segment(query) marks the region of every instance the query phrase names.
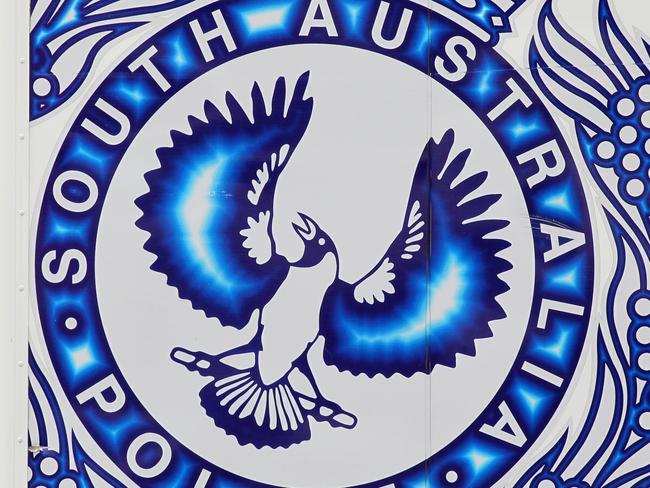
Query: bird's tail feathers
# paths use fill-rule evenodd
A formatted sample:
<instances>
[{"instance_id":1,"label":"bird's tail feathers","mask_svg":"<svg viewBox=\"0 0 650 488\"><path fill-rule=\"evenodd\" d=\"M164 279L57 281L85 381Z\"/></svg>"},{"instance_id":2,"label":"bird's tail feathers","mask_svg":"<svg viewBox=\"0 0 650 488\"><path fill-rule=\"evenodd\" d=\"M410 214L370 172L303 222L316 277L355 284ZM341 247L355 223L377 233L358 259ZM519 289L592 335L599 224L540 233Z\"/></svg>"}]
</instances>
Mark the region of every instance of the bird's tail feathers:
<instances>
[{"instance_id":1,"label":"bird's tail feathers","mask_svg":"<svg viewBox=\"0 0 650 488\"><path fill-rule=\"evenodd\" d=\"M290 373L273 384L267 385L262 382L255 360L251 365L250 358L256 358L253 353L231 354L216 356L176 347L172 352L171 357L189 370L213 378L200 392L201 405L216 424L228 434L234 436L241 445L252 444L259 448L264 446L285 448L312 438L308 418L312 417L315 421L327 422L334 427L353 428L356 424L356 418L334 403L327 400L303 382L296 387L290 377L297 373Z\"/></svg>"}]
</instances>

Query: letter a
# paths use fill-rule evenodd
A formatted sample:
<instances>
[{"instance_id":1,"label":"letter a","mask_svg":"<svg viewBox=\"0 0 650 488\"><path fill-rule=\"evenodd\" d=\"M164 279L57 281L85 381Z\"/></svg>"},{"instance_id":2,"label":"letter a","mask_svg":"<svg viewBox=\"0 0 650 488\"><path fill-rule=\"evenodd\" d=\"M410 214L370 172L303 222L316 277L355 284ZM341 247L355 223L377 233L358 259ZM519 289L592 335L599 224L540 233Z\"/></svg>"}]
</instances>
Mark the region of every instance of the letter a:
<instances>
[{"instance_id":1,"label":"letter a","mask_svg":"<svg viewBox=\"0 0 650 488\"><path fill-rule=\"evenodd\" d=\"M484 434L500 440L518 447L522 447L527 440L525 435L508 406L504 401L499 406L499 410L501 414L501 418L493 425L485 424L478 430ZM509 427L510 432L504 430L505 427Z\"/></svg>"},{"instance_id":2,"label":"letter a","mask_svg":"<svg viewBox=\"0 0 650 488\"><path fill-rule=\"evenodd\" d=\"M549 262L582 246L586 243L584 233L547 224L541 224L540 228L540 232L546 234L550 237L551 247L548 251L544 252L544 262ZM560 241L561 238L563 242Z\"/></svg>"},{"instance_id":3,"label":"letter a","mask_svg":"<svg viewBox=\"0 0 650 488\"><path fill-rule=\"evenodd\" d=\"M309 5L299 33L299 36L303 37L308 36L313 28L325 28L329 37L337 37L338 34L330 8L327 0L311 0ZM318 19L317 17L320 11L320 16Z\"/></svg>"}]
</instances>

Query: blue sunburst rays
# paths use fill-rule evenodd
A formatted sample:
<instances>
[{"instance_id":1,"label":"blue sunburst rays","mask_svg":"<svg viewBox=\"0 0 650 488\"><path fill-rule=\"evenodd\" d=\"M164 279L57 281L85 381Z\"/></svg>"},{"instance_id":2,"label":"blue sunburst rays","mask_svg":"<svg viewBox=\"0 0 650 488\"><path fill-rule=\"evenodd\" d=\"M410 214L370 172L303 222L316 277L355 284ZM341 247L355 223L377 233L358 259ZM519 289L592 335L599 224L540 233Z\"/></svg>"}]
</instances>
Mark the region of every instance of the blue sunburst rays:
<instances>
[{"instance_id":1,"label":"blue sunburst rays","mask_svg":"<svg viewBox=\"0 0 650 488\"><path fill-rule=\"evenodd\" d=\"M523 148L529 147L549 133L549 123L538 109L526 109L521 105L517 105L500 117L496 122L502 126L502 133L510 135L503 141L508 145L510 150L519 150Z\"/></svg>"},{"instance_id":2,"label":"blue sunburst rays","mask_svg":"<svg viewBox=\"0 0 650 488\"><path fill-rule=\"evenodd\" d=\"M505 82L504 78L505 74L502 68L489 56L485 56L481 63L473 70L467 73L466 81L460 89L474 104L488 111L499 102L498 98L501 94L500 86Z\"/></svg>"},{"instance_id":3,"label":"blue sunburst rays","mask_svg":"<svg viewBox=\"0 0 650 488\"><path fill-rule=\"evenodd\" d=\"M234 284L224 268L222 256L217 251L218 247L214 246L214 240L209 234L211 220L229 219L228 202L224 202L224 196L220 195L215 188L223 186L223 180L227 178L227 157L221 154L215 154L213 159L189 171L186 180L179 185L179 190L169 205L173 208L174 222L182 243L186 246L187 256L193 256L205 274L209 274L221 288L231 289Z\"/></svg>"},{"instance_id":4,"label":"blue sunburst rays","mask_svg":"<svg viewBox=\"0 0 650 488\"><path fill-rule=\"evenodd\" d=\"M526 415L519 416L519 421L523 424L524 430L536 428L540 420L545 414L550 402L555 396L549 388L548 384L541 385L541 383L526 379L520 379L512 385L511 392L513 405L517 407L517 410L526 412Z\"/></svg>"},{"instance_id":5,"label":"blue sunburst rays","mask_svg":"<svg viewBox=\"0 0 650 488\"><path fill-rule=\"evenodd\" d=\"M54 350L50 351L52 355L56 356L61 367L72 383L76 385L83 385L85 381L106 365L105 353L92 331L94 326L91 312L85 307L91 294L91 289L73 289L64 288L45 293L43 298L50 303L45 323L51 324L69 335L69 339Z\"/></svg>"},{"instance_id":6,"label":"blue sunburst rays","mask_svg":"<svg viewBox=\"0 0 650 488\"><path fill-rule=\"evenodd\" d=\"M466 440L454 450L437 456L437 461L427 469L419 472L399 485L405 488L440 488L454 486L457 482L463 486L487 486L486 481L514 454L508 450L493 442L489 442L487 436L480 433L480 437L475 437Z\"/></svg>"},{"instance_id":7,"label":"blue sunburst rays","mask_svg":"<svg viewBox=\"0 0 650 488\"><path fill-rule=\"evenodd\" d=\"M428 327L433 335L453 325L465 307L468 297L477 284L476 277L471 275L468 262L461 258L457 252L449 250L438 273L431 269L430 283L428 296L429 306Z\"/></svg>"},{"instance_id":8,"label":"blue sunburst rays","mask_svg":"<svg viewBox=\"0 0 650 488\"><path fill-rule=\"evenodd\" d=\"M369 374L382 373L388 375L388 369L408 374L423 370L425 355L435 364L453 364L457 352L473 353L473 339L490 335L485 315L486 305L468 307L469 303L482 303L485 292L483 276L486 272L480 264L480 260L468 258L473 254L462 246L450 244L444 248L431 265L427 277L427 264L423 259L404 275L399 275L395 282L396 295L386 297L386 303L371 305L354 303L348 291L342 291L335 299L322 326L334 328L326 333L337 365L345 369L364 371Z\"/></svg>"},{"instance_id":9,"label":"blue sunburst rays","mask_svg":"<svg viewBox=\"0 0 650 488\"><path fill-rule=\"evenodd\" d=\"M584 257L580 256L573 258L569 258L559 262L548 271L548 275L542 285L542 289L550 293L559 294L567 298L580 299L585 299L585 284L590 271L586 269L586 261Z\"/></svg>"},{"instance_id":10,"label":"blue sunburst rays","mask_svg":"<svg viewBox=\"0 0 650 488\"><path fill-rule=\"evenodd\" d=\"M425 352L423 339L426 331L426 303L420 286L412 296L413 302L394 307L389 314L380 317L362 313L353 313L349 304L341 295L331 310L331 324L336 327L336 332L331 338L336 341L337 364L342 363L343 369L350 369L354 371L363 371L373 374L383 372L383 367L394 367L398 362L403 370L403 363L412 364L412 373L424 367Z\"/></svg>"},{"instance_id":11,"label":"blue sunburst rays","mask_svg":"<svg viewBox=\"0 0 650 488\"><path fill-rule=\"evenodd\" d=\"M163 192L157 195L160 199L156 206L156 211L170 227L167 234L172 253L175 249L180 253L176 265L183 268L186 273L202 278L206 285L216 286L224 295L224 299L231 298L236 292L252 286L231 264L233 259L221 241L234 238L226 231L235 216L232 201L232 191L246 191L241 186L250 182L237 182L237 175L232 163L236 159L239 148L235 146L229 151L221 148L216 151L208 151L200 157L193 157L184 164L180 164L174 176L168 177L163 185Z\"/></svg>"},{"instance_id":12,"label":"blue sunburst rays","mask_svg":"<svg viewBox=\"0 0 650 488\"><path fill-rule=\"evenodd\" d=\"M43 299L47 301L50 306L47 310L46 320L48 324L52 324L61 330L72 327L67 327L66 322L69 318L74 318L76 325L89 323L91 316L90 312L86 306L92 295L92 291L88 288L78 289L73 289L63 287L46 291L44 293Z\"/></svg>"},{"instance_id":13,"label":"blue sunburst rays","mask_svg":"<svg viewBox=\"0 0 650 488\"><path fill-rule=\"evenodd\" d=\"M141 412L133 402L127 401L122 408L119 416L114 415L106 418L101 422L96 422L95 428L99 429L102 435L103 440L116 452L122 452L124 447L123 440L133 433L138 431L147 420L141 413Z\"/></svg>"},{"instance_id":14,"label":"blue sunburst rays","mask_svg":"<svg viewBox=\"0 0 650 488\"><path fill-rule=\"evenodd\" d=\"M421 275L412 274L407 285L408 292L415 292L417 296L410 305L397 311L395 320L388 322L382 330L378 330L375 324L367 324L353 331L353 341L357 347L383 348L392 349L397 343L408 347L415 343L419 345L425 341L428 334L440 334L454 325L454 321L462 311L471 283L467 267L454 253L449 253L442 268L433 273L427 282L423 280L424 268Z\"/></svg>"},{"instance_id":15,"label":"blue sunburst rays","mask_svg":"<svg viewBox=\"0 0 650 488\"><path fill-rule=\"evenodd\" d=\"M458 472L464 486L484 486L484 480L490 477L501 465L509 453L505 450L498 447L493 443L484 441L480 439L467 440L455 453L453 458L443 461L443 465L453 466L454 471ZM438 471L439 477L445 473ZM447 482L442 485L447 487Z\"/></svg>"},{"instance_id":16,"label":"blue sunburst rays","mask_svg":"<svg viewBox=\"0 0 650 488\"><path fill-rule=\"evenodd\" d=\"M534 199L538 206L544 210L544 215L549 218L568 223L579 223L579 208L576 201L575 195L579 194L573 184L569 183L557 185L546 190L542 191L535 195Z\"/></svg>"},{"instance_id":17,"label":"blue sunburst rays","mask_svg":"<svg viewBox=\"0 0 650 488\"><path fill-rule=\"evenodd\" d=\"M65 154L65 158L60 165L61 172L70 169L85 171L92 175L98 185L100 186L108 181L111 168L111 163L114 163L113 155L91 140L92 135L84 129L79 129L78 133L74 134L62 149L60 154Z\"/></svg>"},{"instance_id":18,"label":"blue sunburst rays","mask_svg":"<svg viewBox=\"0 0 650 488\"><path fill-rule=\"evenodd\" d=\"M113 84L108 90L115 98L128 105L134 117L139 118L147 113L152 104L158 100L161 92L152 80L140 72L133 74L129 73L123 76L121 75L113 80Z\"/></svg>"},{"instance_id":19,"label":"blue sunburst rays","mask_svg":"<svg viewBox=\"0 0 650 488\"><path fill-rule=\"evenodd\" d=\"M180 80L187 77L189 73L196 69L197 64L195 54L195 49L190 44L187 37L183 31L178 28L178 32L171 35L163 41L166 48L159 51L165 55L161 60L165 67L165 72L168 73L171 79Z\"/></svg>"},{"instance_id":20,"label":"blue sunburst rays","mask_svg":"<svg viewBox=\"0 0 650 488\"><path fill-rule=\"evenodd\" d=\"M57 15L58 19L54 25L52 26L52 30L57 31L77 22L80 18L80 7L81 1L77 0L77 1L74 0L69 2L63 2L62 12Z\"/></svg>"},{"instance_id":21,"label":"blue sunburst rays","mask_svg":"<svg viewBox=\"0 0 650 488\"><path fill-rule=\"evenodd\" d=\"M70 341L66 342L57 353L63 361L63 368L71 382L82 386L87 380L96 376L98 372L104 369L107 362L104 351L101 346L90 333L81 334L78 340Z\"/></svg>"},{"instance_id":22,"label":"blue sunburst rays","mask_svg":"<svg viewBox=\"0 0 650 488\"><path fill-rule=\"evenodd\" d=\"M352 37L358 38L362 36L364 26L368 15L370 5L366 2L359 0L345 0L341 3L347 15L342 16L347 28Z\"/></svg>"},{"instance_id":23,"label":"blue sunburst rays","mask_svg":"<svg viewBox=\"0 0 650 488\"><path fill-rule=\"evenodd\" d=\"M251 93L253 104L253 121L230 92L225 95L229 114L224 114L212 104L205 103L205 121L189 116L190 133L171 132L172 146L158 149L157 153L161 166L145 175L150 191L137 199L135 204L144 212L136 225L150 234L143 248L157 257L150 268L167 276L167 283L177 289L180 297L191 301L193 307L219 319L223 324L241 327L246 324L253 309L262 307L277 289L288 272L288 262L275 254L263 263L258 263L248 255L241 232L253 224L261 237L266 232L270 244L270 229L254 223L262 212L270 211L275 182L282 169L269 169L270 156L277 154L285 144L292 148L302 136L311 114L311 99L303 99L308 73L298 79L288 111L284 116L285 96L285 79L276 81L271 114L266 113L261 92L253 86ZM248 197L255 180L260 180L261 171L267 171L267 179L261 194L255 202Z\"/></svg>"},{"instance_id":24,"label":"blue sunburst rays","mask_svg":"<svg viewBox=\"0 0 650 488\"><path fill-rule=\"evenodd\" d=\"M293 1L282 0L278 1L265 2L261 4L258 2L245 2L231 6L233 13L235 13L236 24L238 28L248 40L257 40L269 37L281 35L289 33L295 16L293 14L297 2Z\"/></svg>"},{"instance_id":25,"label":"blue sunburst rays","mask_svg":"<svg viewBox=\"0 0 650 488\"><path fill-rule=\"evenodd\" d=\"M436 46L440 45L442 37L450 33L449 27L442 23L436 20L423 17L417 18L417 23L415 27L413 36L407 51L412 58L422 63L428 63L431 52L434 51Z\"/></svg>"},{"instance_id":26,"label":"blue sunburst rays","mask_svg":"<svg viewBox=\"0 0 650 488\"><path fill-rule=\"evenodd\" d=\"M246 207L241 204L252 182L241 173L247 165L241 164L242 154L250 152L251 137L233 137L219 143L206 136L198 139L199 143L188 146L180 143L180 148L165 148L158 153L165 162L161 169L151 172L147 178L152 190L137 202L144 214L138 222L138 226L152 233L153 238L147 241L144 247L158 257L151 268L167 275L172 285L177 287L182 298L191 298L194 307L220 319L224 324L240 327L246 323L249 302L254 299L258 290L278 280L277 270L270 270L268 274L256 273L256 263L249 258L241 244L243 238L238 234L246 225Z\"/></svg>"},{"instance_id":27,"label":"blue sunburst rays","mask_svg":"<svg viewBox=\"0 0 650 488\"><path fill-rule=\"evenodd\" d=\"M245 483L222 477L217 482L215 486L217 488L245 488L249 486L249 482Z\"/></svg>"},{"instance_id":28,"label":"blue sunburst rays","mask_svg":"<svg viewBox=\"0 0 650 488\"><path fill-rule=\"evenodd\" d=\"M178 35L172 42L172 54L171 58L175 67L180 70L183 70L191 64L188 55L189 50L186 45L187 41L183 36Z\"/></svg>"},{"instance_id":29,"label":"blue sunburst rays","mask_svg":"<svg viewBox=\"0 0 650 488\"><path fill-rule=\"evenodd\" d=\"M574 351L580 334L580 330L575 324L568 321L558 320L550 331L534 339L531 348L531 357L535 363L548 368L559 373L569 373L569 365L571 357L571 351Z\"/></svg>"},{"instance_id":30,"label":"blue sunburst rays","mask_svg":"<svg viewBox=\"0 0 650 488\"><path fill-rule=\"evenodd\" d=\"M44 248L49 248L77 243L78 247L82 245L91 229L92 221L92 216L69 218L64 213L56 210L52 210L52 218L48 219L43 227L40 245Z\"/></svg>"},{"instance_id":31,"label":"blue sunburst rays","mask_svg":"<svg viewBox=\"0 0 650 488\"><path fill-rule=\"evenodd\" d=\"M513 121L510 128L510 134L516 139L532 137L538 133L541 128L541 123L536 117L530 118L522 117Z\"/></svg>"},{"instance_id":32,"label":"blue sunburst rays","mask_svg":"<svg viewBox=\"0 0 650 488\"><path fill-rule=\"evenodd\" d=\"M498 452L486 446L477 445L467 448L464 454L464 458L468 464L474 477L479 477L483 476L485 472L489 470L491 466L495 464L500 457Z\"/></svg>"}]
</instances>

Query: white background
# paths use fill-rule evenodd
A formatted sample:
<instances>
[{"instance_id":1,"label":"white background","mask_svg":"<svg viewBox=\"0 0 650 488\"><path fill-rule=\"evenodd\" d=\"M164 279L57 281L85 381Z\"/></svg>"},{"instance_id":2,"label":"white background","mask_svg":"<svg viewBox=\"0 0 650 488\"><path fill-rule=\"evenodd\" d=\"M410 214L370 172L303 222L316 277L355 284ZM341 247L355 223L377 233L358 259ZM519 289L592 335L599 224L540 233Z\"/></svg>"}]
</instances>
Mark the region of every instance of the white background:
<instances>
[{"instance_id":1,"label":"white background","mask_svg":"<svg viewBox=\"0 0 650 488\"><path fill-rule=\"evenodd\" d=\"M25 487L27 450L26 434L27 400L26 388L27 368L18 366L19 360L26 363L28 302L26 293L17 292L18 286L23 282L27 288L28 217L19 215L19 210L27 208L28 157L27 150L27 99L28 93L27 64L20 64L20 58L28 59L28 2L23 0L9 0L2 3L2 18L0 22L0 138L0 487ZM589 41L594 38L592 14L596 0L558 0L564 20ZM502 45L515 61L521 63L531 27L541 2L532 0L529 6L517 15L514 23L519 35L508 36ZM644 32L650 32L650 17L647 4L638 0L613 0L626 26L633 22ZM43 150L30 162L32 187L39 187L53 145L57 138L57 130L38 140ZM65 108L58 111L60 127L64 126L70 110ZM117 53L113 52L103 60L105 64L92 77L101 77L103 69ZM43 125L42 135L53 126ZM18 437L23 437L23 444L18 443ZM25 134L25 139L18 138L20 133Z\"/></svg>"},{"instance_id":2,"label":"white background","mask_svg":"<svg viewBox=\"0 0 650 488\"><path fill-rule=\"evenodd\" d=\"M28 253L27 148L27 123L28 15L29 1L7 1L2 4L3 19L0 23L0 136L0 487L26 487L27 449L27 318L28 308L27 257ZM17 291L21 284L24 291Z\"/></svg>"}]
</instances>

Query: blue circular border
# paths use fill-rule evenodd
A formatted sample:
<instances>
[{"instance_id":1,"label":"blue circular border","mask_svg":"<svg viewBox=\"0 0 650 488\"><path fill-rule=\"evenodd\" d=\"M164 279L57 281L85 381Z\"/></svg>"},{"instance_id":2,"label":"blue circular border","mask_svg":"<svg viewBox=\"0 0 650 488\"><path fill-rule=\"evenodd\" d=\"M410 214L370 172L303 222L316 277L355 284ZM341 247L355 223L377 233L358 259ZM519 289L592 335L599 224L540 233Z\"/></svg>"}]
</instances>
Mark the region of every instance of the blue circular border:
<instances>
[{"instance_id":1,"label":"blue circular border","mask_svg":"<svg viewBox=\"0 0 650 488\"><path fill-rule=\"evenodd\" d=\"M433 77L463 100L489 128L509 158L525 196L534 237L536 266L535 293L526 338L507 378L487 408L457 439L426 461L402 473L363 486L488 486L501 477L521 456L547 424L563 396L582 349L589 319L593 285L593 250L589 215L578 176L569 152L550 114L520 75L488 45L449 20L425 8L406 1L392 1L386 28L395 30L402 7L413 10L410 28L402 47L389 51L372 44L370 36L375 10L369 2L338 0L329 2L338 27L338 37L328 38L324 29L313 29L309 36L297 37L307 5L297 0L267 2L227 0L203 7L175 22L136 49L110 73L78 115L62 145L45 188L37 232L35 250L37 304L50 356L63 386L84 425L113 461L136 482L150 486L188 486L205 469L212 473L207 486L266 486L240 477L202 460L166 432L143 408L121 374L105 339L95 293L94 258L96 234L104 198L117 167L136 134L162 104L196 77L228 61L256 51L278 46L313 43L342 45L373 51L395 58ZM127 465L125 451L131 441L144 432L159 433L172 445L173 461L166 470L152 481L137 476ZM90 175L98 186L99 198L91 210L78 213L66 211L53 199L53 183L60 174L73 169ZM461 81L451 82L430 71L432 57L442 53L446 40L457 35L470 39L478 51L469 71ZM520 165L514 156L555 138L568 165L563 173L528 190L526 181L534 172L534 164ZM108 147L80 126L85 117L102 121L102 113L94 105L100 97L129 116L132 131L123 143ZM59 258L69 249L77 249L88 259L87 275L76 285L68 279L55 285L44 278L40 267L46 253L55 250ZM220 42L213 43L214 61L205 62L193 38L188 22L196 18L205 30L214 26L212 10L220 9L239 47L229 54ZM119 415L102 412L93 401L82 404L74 400L77 394L113 373L126 395L126 403ZM587 245L546 264L541 255L550 248L548 236L539 233L539 223L558 223L585 235ZM505 401L527 435L527 442L519 448L478 432L482 424L495 424L501 416L499 405ZM172 87L164 94L142 68L132 73L127 66L153 44L157 47L156 64L169 80ZM576 303L584 307L583 316L553 315L544 330L535 327L543 298ZM513 79L533 102L529 109L518 103L493 123L486 114L510 93L506 80ZM246 23L246 13L271 5L285 6L284 17L275 27L256 31ZM525 361L530 361L566 380L559 388L521 370ZM73 185L63 189L71 199L83 197L84 188ZM446 472L454 470L458 476L457 483L446 482ZM78 325L72 331L65 327L66 318L74 317ZM80 351L85 359L80 365Z\"/></svg>"}]
</instances>

